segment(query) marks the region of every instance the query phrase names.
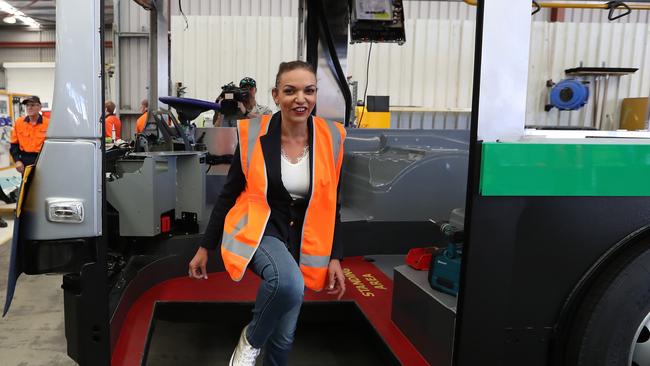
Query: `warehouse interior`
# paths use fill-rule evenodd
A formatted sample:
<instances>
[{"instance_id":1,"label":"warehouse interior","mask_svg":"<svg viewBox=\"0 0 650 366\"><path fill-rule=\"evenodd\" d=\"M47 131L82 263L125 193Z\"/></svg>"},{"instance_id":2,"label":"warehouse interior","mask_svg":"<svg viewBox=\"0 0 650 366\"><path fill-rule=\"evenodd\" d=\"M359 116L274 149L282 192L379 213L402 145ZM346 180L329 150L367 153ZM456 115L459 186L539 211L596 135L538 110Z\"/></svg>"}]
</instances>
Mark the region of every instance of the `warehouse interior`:
<instances>
[{"instance_id":1,"label":"warehouse interior","mask_svg":"<svg viewBox=\"0 0 650 366\"><path fill-rule=\"evenodd\" d=\"M252 90L256 106L281 119L276 76L280 63L299 59L313 66L319 88L314 114L346 130L338 190L337 235L345 245L341 267L347 289L341 300L307 287L288 365L606 365L613 360L626 365L650 365L650 283L646 283L650 259L650 167L650 4L640 1L564 1L448 0L0 0L0 243L0 284L5 314L0 320L0 365L136 365L233 364L233 348L254 307L259 278L251 272L238 282L229 281L227 257L211 249L205 281L187 278L188 266L201 242L241 144L242 130L229 123L228 99L239 109ZM21 138L20 123L39 129L47 119L49 126L41 136L35 153ZM34 164L18 161L27 153L36 156ZM39 122L28 124L37 105Z\"/></svg>"}]
</instances>

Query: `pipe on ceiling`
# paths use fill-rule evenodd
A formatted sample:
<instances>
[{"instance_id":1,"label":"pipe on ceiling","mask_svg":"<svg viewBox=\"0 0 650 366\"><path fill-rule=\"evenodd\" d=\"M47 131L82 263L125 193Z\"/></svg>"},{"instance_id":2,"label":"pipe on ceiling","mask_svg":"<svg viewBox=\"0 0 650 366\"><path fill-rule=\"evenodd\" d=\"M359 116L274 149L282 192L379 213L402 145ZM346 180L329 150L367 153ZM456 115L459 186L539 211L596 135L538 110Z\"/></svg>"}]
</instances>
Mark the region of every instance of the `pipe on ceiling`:
<instances>
[{"instance_id":1,"label":"pipe on ceiling","mask_svg":"<svg viewBox=\"0 0 650 366\"><path fill-rule=\"evenodd\" d=\"M599 9L608 10L609 8L607 3L602 3L592 4L581 2L538 2L539 6L543 8L558 8L581 9ZM650 10L650 4L626 3L627 6L632 10ZM471 6L477 6L479 0L462 0L467 4Z\"/></svg>"}]
</instances>

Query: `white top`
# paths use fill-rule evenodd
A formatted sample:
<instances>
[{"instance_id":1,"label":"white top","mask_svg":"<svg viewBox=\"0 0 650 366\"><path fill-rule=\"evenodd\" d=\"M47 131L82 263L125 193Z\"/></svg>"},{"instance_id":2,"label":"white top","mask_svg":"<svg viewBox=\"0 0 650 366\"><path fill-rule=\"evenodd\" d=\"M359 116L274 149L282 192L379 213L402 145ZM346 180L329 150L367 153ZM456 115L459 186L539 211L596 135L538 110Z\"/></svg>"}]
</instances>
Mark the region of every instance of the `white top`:
<instances>
[{"instance_id":1,"label":"white top","mask_svg":"<svg viewBox=\"0 0 650 366\"><path fill-rule=\"evenodd\" d=\"M306 198L309 190L310 181L309 156L308 149L305 154L298 159L297 163L291 163L284 154L281 154L281 169L282 181L284 186L293 199L302 198Z\"/></svg>"}]
</instances>

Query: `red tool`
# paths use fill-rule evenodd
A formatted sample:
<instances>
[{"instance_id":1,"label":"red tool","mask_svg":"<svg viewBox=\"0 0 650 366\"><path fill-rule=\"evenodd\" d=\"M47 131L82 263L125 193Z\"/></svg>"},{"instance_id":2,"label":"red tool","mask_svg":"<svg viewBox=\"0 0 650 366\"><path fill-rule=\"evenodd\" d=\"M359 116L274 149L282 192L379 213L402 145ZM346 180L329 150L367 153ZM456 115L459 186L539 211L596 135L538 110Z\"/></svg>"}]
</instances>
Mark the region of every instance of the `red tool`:
<instances>
[{"instance_id":1,"label":"red tool","mask_svg":"<svg viewBox=\"0 0 650 366\"><path fill-rule=\"evenodd\" d=\"M429 270L432 256L436 254L441 249L437 247L425 247L423 248L413 248L408 251L406 259L406 264L413 268L417 270Z\"/></svg>"}]
</instances>

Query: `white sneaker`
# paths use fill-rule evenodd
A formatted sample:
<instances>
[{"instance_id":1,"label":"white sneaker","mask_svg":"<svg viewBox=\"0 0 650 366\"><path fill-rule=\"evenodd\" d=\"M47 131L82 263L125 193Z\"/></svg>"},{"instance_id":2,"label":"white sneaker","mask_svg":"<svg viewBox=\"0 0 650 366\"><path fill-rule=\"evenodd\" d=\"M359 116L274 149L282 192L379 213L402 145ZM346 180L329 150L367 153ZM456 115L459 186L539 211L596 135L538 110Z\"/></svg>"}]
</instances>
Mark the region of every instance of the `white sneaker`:
<instances>
[{"instance_id":1,"label":"white sneaker","mask_svg":"<svg viewBox=\"0 0 650 366\"><path fill-rule=\"evenodd\" d=\"M240 336L239 341L231 357L230 361L229 366L255 366L255 362L261 350L253 347L250 345L246 338L246 333L247 325L243 330Z\"/></svg>"}]
</instances>

